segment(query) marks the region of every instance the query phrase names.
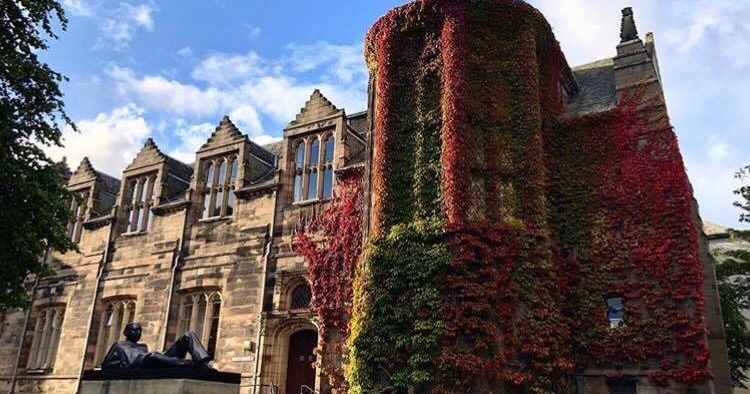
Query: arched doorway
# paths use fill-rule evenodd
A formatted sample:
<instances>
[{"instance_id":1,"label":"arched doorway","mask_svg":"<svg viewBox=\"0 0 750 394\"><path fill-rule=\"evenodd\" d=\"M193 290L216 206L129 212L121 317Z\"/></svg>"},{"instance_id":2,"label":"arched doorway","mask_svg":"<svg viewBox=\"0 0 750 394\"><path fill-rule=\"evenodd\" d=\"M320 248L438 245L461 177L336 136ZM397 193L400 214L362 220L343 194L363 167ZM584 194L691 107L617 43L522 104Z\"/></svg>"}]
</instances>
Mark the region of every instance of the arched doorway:
<instances>
[{"instance_id":1,"label":"arched doorway","mask_svg":"<svg viewBox=\"0 0 750 394\"><path fill-rule=\"evenodd\" d=\"M302 330L294 333L289 337L286 388L286 394L300 394L303 386L314 388L315 384L315 348L317 347L318 335L316 331L312 330Z\"/></svg>"}]
</instances>

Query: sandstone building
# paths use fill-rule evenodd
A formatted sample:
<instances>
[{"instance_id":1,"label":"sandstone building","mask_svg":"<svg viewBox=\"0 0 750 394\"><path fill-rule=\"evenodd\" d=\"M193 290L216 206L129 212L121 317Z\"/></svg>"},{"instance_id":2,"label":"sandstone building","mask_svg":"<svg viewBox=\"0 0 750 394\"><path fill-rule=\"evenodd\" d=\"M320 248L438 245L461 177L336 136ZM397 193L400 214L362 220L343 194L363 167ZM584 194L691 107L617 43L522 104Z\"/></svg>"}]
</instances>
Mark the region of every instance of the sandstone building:
<instances>
[{"instance_id":1,"label":"sandstone building","mask_svg":"<svg viewBox=\"0 0 750 394\"><path fill-rule=\"evenodd\" d=\"M242 373L244 393L327 393L327 383L311 365L318 340L316 321L309 308L312 295L306 277L305 261L291 250L291 239L299 222L314 215L336 190L336 178L349 171L372 167L372 141L379 131L372 128L372 110L347 115L316 90L283 132L283 141L262 147L254 143L225 116L189 166L164 154L150 138L118 179L95 170L95 165L85 158L69 179L68 188L82 198L70 206L75 218L69 225L70 238L79 244L80 251L63 254L52 251L46 258L56 274L28 284L34 300L30 311L6 311L0 315L0 389L21 392L75 393L83 369L96 368L110 344L120 338L124 324L135 319L144 325L144 341L154 350L161 350L184 330L196 330L221 369ZM650 33L643 42L635 31L631 13L625 15L622 38L615 57L576 67L559 81L568 114L596 113L614 107L623 93L639 85L662 102L661 112L666 113L654 40ZM624 372L630 379L608 380L622 373L613 368L589 370L577 377L577 393L730 393L727 359L712 262L704 239L702 243L705 302L706 332L710 347L712 381L698 387L659 387L633 369Z\"/></svg>"}]
</instances>

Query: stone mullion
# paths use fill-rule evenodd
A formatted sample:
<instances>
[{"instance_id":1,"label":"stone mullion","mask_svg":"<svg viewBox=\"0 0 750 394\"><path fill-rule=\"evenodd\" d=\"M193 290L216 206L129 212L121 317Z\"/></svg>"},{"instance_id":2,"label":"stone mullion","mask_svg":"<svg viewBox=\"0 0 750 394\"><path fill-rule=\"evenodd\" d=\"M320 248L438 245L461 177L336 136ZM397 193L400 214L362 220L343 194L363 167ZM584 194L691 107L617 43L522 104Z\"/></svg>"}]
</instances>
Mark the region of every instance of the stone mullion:
<instances>
[{"instance_id":1,"label":"stone mullion","mask_svg":"<svg viewBox=\"0 0 750 394\"><path fill-rule=\"evenodd\" d=\"M139 203L140 195L143 186L143 180L139 179L136 183L136 189L134 190L133 197L131 203L131 207L130 218L128 227L127 232L133 232L138 230L137 223L138 215L140 215Z\"/></svg>"},{"instance_id":2,"label":"stone mullion","mask_svg":"<svg viewBox=\"0 0 750 394\"><path fill-rule=\"evenodd\" d=\"M217 194L217 184L218 174L220 171L220 160L212 160L213 172L211 181L209 187L208 185L209 191L209 217L213 217L217 216L215 210L215 206Z\"/></svg>"},{"instance_id":3,"label":"stone mullion","mask_svg":"<svg viewBox=\"0 0 750 394\"><path fill-rule=\"evenodd\" d=\"M224 175L224 179L220 179L217 186L223 191L222 196L222 200L220 210L220 216L222 217L226 216L227 203L228 199L228 193L231 175L232 168L232 161L230 161L230 157L225 157L227 158L222 159L226 164L226 170Z\"/></svg>"},{"instance_id":4,"label":"stone mullion","mask_svg":"<svg viewBox=\"0 0 750 394\"><path fill-rule=\"evenodd\" d=\"M113 321L109 328L107 344L111 344L116 342L119 338L119 333L115 332L119 330L115 329L120 325L117 321L122 319L122 303L116 303L113 308L111 320Z\"/></svg>"},{"instance_id":5,"label":"stone mullion","mask_svg":"<svg viewBox=\"0 0 750 394\"><path fill-rule=\"evenodd\" d=\"M193 295L192 298L192 305L190 322L188 330L191 331L196 331L197 327L198 314L199 306L198 300L200 296Z\"/></svg>"},{"instance_id":6,"label":"stone mullion","mask_svg":"<svg viewBox=\"0 0 750 394\"><path fill-rule=\"evenodd\" d=\"M34 333L32 341L31 350L29 353L27 364L27 368L31 368L35 367L36 360L39 349L40 341L42 333L42 318L40 315L36 320L35 324Z\"/></svg>"},{"instance_id":7,"label":"stone mullion","mask_svg":"<svg viewBox=\"0 0 750 394\"><path fill-rule=\"evenodd\" d=\"M316 198L321 200L322 196L322 190L324 174L324 162L325 142L322 137L323 136L318 136L318 162L316 163L317 179Z\"/></svg>"},{"instance_id":8,"label":"stone mullion","mask_svg":"<svg viewBox=\"0 0 750 394\"><path fill-rule=\"evenodd\" d=\"M312 139L306 139L302 142L304 145L304 152L302 166L302 175L303 179L302 186L302 191L300 201L304 201L308 199L308 193L310 173L311 168L308 161L310 154Z\"/></svg>"},{"instance_id":9,"label":"stone mullion","mask_svg":"<svg viewBox=\"0 0 750 394\"><path fill-rule=\"evenodd\" d=\"M45 322L42 333L42 338L35 362L35 367L39 368L44 367L46 362L49 349L49 345L51 333L52 319L52 309L45 310Z\"/></svg>"},{"instance_id":10,"label":"stone mullion","mask_svg":"<svg viewBox=\"0 0 750 394\"><path fill-rule=\"evenodd\" d=\"M134 308L129 307L133 304L129 303L125 305L122 324L125 325L131 322L133 318L134 310Z\"/></svg>"},{"instance_id":11,"label":"stone mullion","mask_svg":"<svg viewBox=\"0 0 750 394\"><path fill-rule=\"evenodd\" d=\"M178 338L184 331L188 331L182 326L185 316L185 297L182 297L179 306L178 314L177 319L177 323L175 329L175 336Z\"/></svg>"},{"instance_id":12,"label":"stone mullion","mask_svg":"<svg viewBox=\"0 0 750 394\"><path fill-rule=\"evenodd\" d=\"M49 368L53 367L55 363L56 354L58 346L61 333L63 318L64 310L59 309L55 311L54 318L52 328L52 334L51 341L49 349L47 353L47 364Z\"/></svg>"},{"instance_id":13,"label":"stone mullion","mask_svg":"<svg viewBox=\"0 0 750 394\"><path fill-rule=\"evenodd\" d=\"M204 318L203 329L201 335L201 342L207 346L208 346L211 329L212 318L214 309L214 304L207 296L206 301L206 310Z\"/></svg>"},{"instance_id":14,"label":"stone mullion","mask_svg":"<svg viewBox=\"0 0 750 394\"><path fill-rule=\"evenodd\" d=\"M146 192L141 201L140 199L141 211L142 209L141 216L140 231L148 230L148 223L150 219L150 207L151 203L150 203L153 191L155 180L155 178L151 177L145 177L144 180L144 187L146 187Z\"/></svg>"}]
</instances>

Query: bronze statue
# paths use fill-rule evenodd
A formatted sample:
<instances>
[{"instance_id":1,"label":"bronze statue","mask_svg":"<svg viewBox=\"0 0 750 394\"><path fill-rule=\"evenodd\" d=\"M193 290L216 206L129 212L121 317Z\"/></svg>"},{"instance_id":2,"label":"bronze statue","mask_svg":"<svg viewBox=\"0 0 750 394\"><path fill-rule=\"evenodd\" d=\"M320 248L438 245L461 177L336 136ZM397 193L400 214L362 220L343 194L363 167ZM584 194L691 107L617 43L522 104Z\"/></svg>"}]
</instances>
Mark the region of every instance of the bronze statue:
<instances>
[{"instance_id":1,"label":"bronze statue","mask_svg":"<svg viewBox=\"0 0 750 394\"><path fill-rule=\"evenodd\" d=\"M181 367L190 366L213 369L213 364L210 356L195 333L189 331L185 333L164 353L154 352L149 352L147 345L138 343L142 334L142 326L137 322L132 322L127 324L124 330L125 340L113 344L107 353L102 364L102 369L109 369L142 368L147 369L169 367ZM184 359L188 353L192 356L190 361Z\"/></svg>"}]
</instances>

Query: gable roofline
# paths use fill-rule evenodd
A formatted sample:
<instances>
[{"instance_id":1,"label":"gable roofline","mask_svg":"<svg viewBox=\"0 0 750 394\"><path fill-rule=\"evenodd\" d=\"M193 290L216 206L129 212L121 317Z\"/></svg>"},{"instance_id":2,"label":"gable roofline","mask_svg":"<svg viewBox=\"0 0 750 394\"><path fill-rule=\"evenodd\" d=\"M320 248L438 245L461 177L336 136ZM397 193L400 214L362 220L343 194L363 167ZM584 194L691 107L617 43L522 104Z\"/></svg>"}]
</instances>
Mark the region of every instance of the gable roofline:
<instances>
[{"instance_id":1,"label":"gable roofline","mask_svg":"<svg viewBox=\"0 0 750 394\"><path fill-rule=\"evenodd\" d=\"M312 93L310 97L305 103L296 116L284 129L285 131L303 126L312 123L330 118L344 115L345 111L337 107L316 88Z\"/></svg>"}]
</instances>

